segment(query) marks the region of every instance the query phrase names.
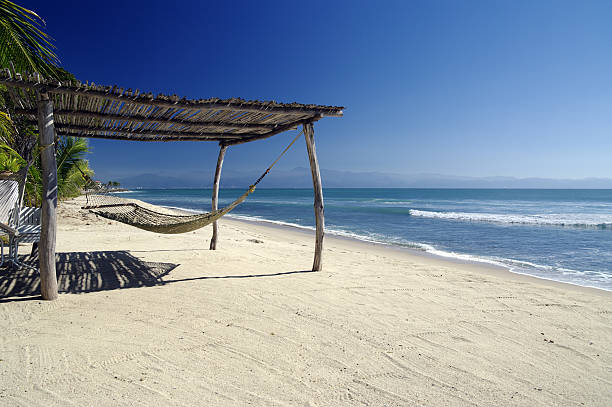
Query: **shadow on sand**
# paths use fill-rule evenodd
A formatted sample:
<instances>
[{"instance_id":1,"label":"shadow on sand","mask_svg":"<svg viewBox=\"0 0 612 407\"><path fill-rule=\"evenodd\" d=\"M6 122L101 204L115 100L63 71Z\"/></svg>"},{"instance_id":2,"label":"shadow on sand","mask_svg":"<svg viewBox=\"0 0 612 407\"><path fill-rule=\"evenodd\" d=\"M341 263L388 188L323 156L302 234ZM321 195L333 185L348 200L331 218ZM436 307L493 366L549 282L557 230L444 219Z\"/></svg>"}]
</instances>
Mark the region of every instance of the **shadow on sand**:
<instances>
[{"instance_id":1,"label":"shadow on sand","mask_svg":"<svg viewBox=\"0 0 612 407\"><path fill-rule=\"evenodd\" d=\"M56 268L58 279L58 292L63 293L84 293L128 288L157 286L173 283L202 280L257 278L274 277L298 274L311 273L311 270L279 272L266 274L216 275L177 279L162 279L178 266L178 264L168 263L144 262L127 251L97 251L88 252L57 253L56 258ZM19 269L0 268L0 303L8 302L34 300L40 299L40 282L39 271L23 267ZM30 259L27 264L36 265L37 261Z\"/></svg>"},{"instance_id":2,"label":"shadow on sand","mask_svg":"<svg viewBox=\"0 0 612 407\"><path fill-rule=\"evenodd\" d=\"M165 263L144 262L126 251L98 251L90 252L58 253L56 257L56 268L58 279L58 292L63 293L82 293L138 287L147 287L165 284L161 279L178 266L177 264ZM6 302L8 297L32 297L39 298L40 288L39 272L23 267L18 269L0 269L0 302Z\"/></svg>"}]
</instances>

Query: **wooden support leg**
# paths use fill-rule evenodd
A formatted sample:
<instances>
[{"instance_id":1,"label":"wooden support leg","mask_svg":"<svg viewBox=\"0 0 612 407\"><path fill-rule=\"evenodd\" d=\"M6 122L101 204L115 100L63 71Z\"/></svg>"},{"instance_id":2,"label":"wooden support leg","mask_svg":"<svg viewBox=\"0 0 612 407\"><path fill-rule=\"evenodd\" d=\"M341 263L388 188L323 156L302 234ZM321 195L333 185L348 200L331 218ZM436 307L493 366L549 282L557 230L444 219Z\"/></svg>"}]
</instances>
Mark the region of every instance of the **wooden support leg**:
<instances>
[{"instance_id":1,"label":"wooden support leg","mask_svg":"<svg viewBox=\"0 0 612 407\"><path fill-rule=\"evenodd\" d=\"M54 142L55 136L53 113L53 104L47 93L39 93L38 104L38 117L39 143L41 148L42 180L43 189L42 194L41 232L39 248L39 261L42 298L46 300L55 300L58 296L55 256L56 240L56 217L57 195L57 172Z\"/></svg>"},{"instance_id":2,"label":"wooden support leg","mask_svg":"<svg viewBox=\"0 0 612 407\"><path fill-rule=\"evenodd\" d=\"M221 145L219 153L218 158L214 180L213 186L212 199L212 210L215 211L218 209L218 196L221 171L225 153L227 149L227 145ZM216 247L218 235L218 226L216 220L213 224L213 232L210 244L210 250L216 250Z\"/></svg>"},{"instance_id":3,"label":"wooden support leg","mask_svg":"<svg viewBox=\"0 0 612 407\"><path fill-rule=\"evenodd\" d=\"M322 255L324 232L324 207L321 178L318 161L316 153L314 137L314 127L312 123L304 124L304 132L309 159L313 182L314 196L314 208L316 224L315 255L312 271L320 271L322 268Z\"/></svg>"}]
</instances>

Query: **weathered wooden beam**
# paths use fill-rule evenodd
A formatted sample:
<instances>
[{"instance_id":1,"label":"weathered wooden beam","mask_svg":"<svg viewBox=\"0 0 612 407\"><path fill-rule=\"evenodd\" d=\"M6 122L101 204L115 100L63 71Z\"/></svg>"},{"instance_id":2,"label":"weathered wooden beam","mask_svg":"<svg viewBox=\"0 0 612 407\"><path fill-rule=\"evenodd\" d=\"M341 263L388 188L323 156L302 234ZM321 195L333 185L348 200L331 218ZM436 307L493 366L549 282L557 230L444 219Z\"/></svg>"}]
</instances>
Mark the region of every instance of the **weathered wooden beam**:
<instances>
[{"instance_id":1,"label":"weathered wooden beam","mask_svg":"<svg viewBox=\"0 0 612 407\"><path fill-rule=\"evenodd\" d=\"M38 117L39 143L41 148L42 180L42 201L41 232L39 248L39 261L42 298L46 300L55 300L58 296L58 290L55 259L56 237L57 178L57 171L54 142L55 138L53 111L53 104L47 93L39 93L38 98Z\"/></svg>"},{"instance_id":2,"label":"weathered wooden beam","mask_svg":"<svg viewBox=\"0 0 612 407\"><path fill-rule=\"evenodd\" d=\"M157 118L152 118L137 116L109 114L103 113L84 111L62 110L54 110L54 117L60 117L67 118L71 117L107 120L127 121L139 123L169 124L187 126L201 126L214 127L228 129L250 129L267 130L274 129L281 125L263 123L259 124L255 123L232 123L229 121L199 121L181 120ZM13 110L13 114L36 116L37 111L32 109L24 109L18 108Z\"/></svg>"},{"instance_id":3,"label":"weathered wooden beam","mask_svg":"<svg viewBox=\"0 0 612 407\"><path fill-rule=\"evenodd\" d=\"M245 136L249 137L253 135L248 133L244 134L236 133L224 133L208 132L186 131L151 130L134 130L118 128L108 128L100 126L95 126L71 125L58 123L56 126L58 132L66 132L66 131L78 133L79 132L87 134L93 133L97 134L104 133L111 133L134 136L135 137L144 136L179 137L180 139L191 138L202 140L212 139L215 140L229 140L238 139ZM85 135L82 137L90 137Z\"/></svg>"},{"instance_id":4,"label":"weathered wooden beam","mask_svg":"<svg viewBox=\"0 0 612 407\"><path fill-rule=\"evenodd\" d=\"M313 123L305 123L303 126L309 159L313 183L314 197L314 209L316 225L315 248L315 253L312 271L320 271L322 268L322 256L324 232L324 206L322 189L322 185L318 161L316 153L314 135L314 128Z\"/></svg>"},{"instance_id":5,"label":"weathered wooden beam","mask_svg":"<svg viewBox=\"0 0 612 407\"><path fill-rule=\"evenodd\" d=\"M153 137L139 137L136 135L131 136L123 135L114 135L111 137L101 134L77 132L72 132L64 130L62 131L57 131L57 134L63 136L70 136L101 139L109 140L132 141L159 142L186 141L196 141L200 142L204 141L209 142L222 142L228 139L218 138L209 138L185 137L175 136Z\"/></svg>"},{"instance_id":6,"label":"weathered wooden beam","mask_svg":"<svg viewBox=\"0 0 612 407\"><path fill-rule=\"evenodd\" d=\"M273 136L282 132L294 129L301 125L308 123L312 123L319 120L322 116L316 116L290 123L286 125L279 127L269 132L264 134L247 136L247 135L240 139L226 141L228 145L235 145L265 139Z\"/></svg>"},{"instance_id":7,"label":"weathered wooden beam","mask_svg":"<svg viewBox=\"0 0 612 407\"><path fill-rule=\"evenodd\" d=\"M55 85L50 83L38 83L27 80L21 80L10 78L0 78L0 84L26 89L32 89L55 94L68 94L89 96L144 105L175 108L229 110L254 112L269 113L280 113L285 114L333 116L338 117L343 116L342 107L334 107L316 106L316 107L279 105L264 102L232 101L217 100L213 101L199 100L188 100L180 99L176 101L163 100L144 95L134 95L126 93L111 93L110 86L105 90L98 90L86 85L79 86L68 84Z\"/></svg>"},{"instance_id":8,"label":"weathered wooden beam","mask_svg":"<svg viewBox=\"0 0 612 407\"><path fill-rule=\"evenodd\" d=\"M219 186L222 167L224 156L228 147L228 146L221 144L216 167L214 179L212 195L212 211L216 211L218 208L218 200ZM210 250L216 250L216 247L218 235L218 229L217 220L213 224L213 232L210 244Z\"/></svg>"},{"instance_id":9,"label":"weathered wooden beam","mask_svg":"<svg viewBox=\"0 0 612 407\"><path fill-rule=\"evenodd\" d=\"M294 129L301 125L319 120L320 116L304 119L281 126L269 132L262 134L254 134L244 133L240 134L218 133L197 133L196 137L187 132L165 132L165 133L153 131L137 131L131 132L127 130L107 130L85 126L64 125L58 124L56 127L57 132L63 135L69 135L92 138L112 139L132 141L217 141L228 145L236 145L254 141L266 139L282 132ZM113 132L118 133L109 136L103 133ZM152 137L144 137L149 135Z\"/></svg>"}]
</instances>

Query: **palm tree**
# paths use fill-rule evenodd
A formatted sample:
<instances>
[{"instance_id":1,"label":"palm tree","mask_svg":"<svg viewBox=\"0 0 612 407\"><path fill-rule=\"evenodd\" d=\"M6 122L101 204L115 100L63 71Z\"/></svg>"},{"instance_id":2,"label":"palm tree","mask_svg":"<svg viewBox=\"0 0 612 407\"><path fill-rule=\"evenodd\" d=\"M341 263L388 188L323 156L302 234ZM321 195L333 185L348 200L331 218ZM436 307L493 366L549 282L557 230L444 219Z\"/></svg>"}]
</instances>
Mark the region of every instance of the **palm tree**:
<instances>
[{"instance_id":1,"label":"palm tree","mask_svg":"<svg viewBox=\"0 0 612 407\"><path fill-rule=\"evenodd\" d=\"M44 20L34 12L7 0L0 0L0 68L11 68L18 72L26 71L37 72L46 77L52 77L62 80L75 80L72 74L59 67L59 60L55 52L51 37L42 30L45 25ZM13 120L9 113L11 109L10 100L5 87L0 86L0 167L12 171L33 158L34 162L30 168L26 185L25 200L30 204L40 204L42 190L42 184L37 144L37 128L17 120ZM86 183L86 175L93 175L85 158L88 151L87 140L70 137L60 137L56 141L58 188L58 198L63 199L78 195L82 186Z\"/></svg>"},{"instance_id":2,"label":"palm tree","mask_svg":"<svg viewBox=\"0 0 612 407\"><path fill-rule=\"evenodd\" d=\"M59 77L58 67L59 60L54 51L52 40L42 29L45 25L44 20L34 12L7 0L0 0L0 67L10 67L11 62L17 72L30 71L37 72L47 77Z\"/></svg>"},{"instance_id":3,"label":"palm tree","mask_svg":"<svg viewBox=\"0 0 612 407\"><path fill-rule=\"evenodd\" d=\"M72 75L58 67L59 60L54 51L52 40L42 29L45 25L45 21L33 11L6 0L0 0L0 68L10 68L20 72L37 72L47 77L53 77L59 79L74 79ZM6 144L12 148L27 161L29 161L36 145L37 133L35 127L13 119L10 114L12 106L6 87L0 85L0 143Z\"/></svg>"},{"instance_id":4,"label":"palm tree","mask_svg":"<svg viewBox=\"0 0 612 407\"><path fill-rule=\"evenodd\" d=\"M89 147L86 139L71 137L62 137L57 140L57 173L58 199L62 200L74 197L80 194L82 189L89 181L93 175L93 171L89 167L88 162L85 158L89 151ZM39 159L38 158L30 168L26 185L25 198L25 202L31 205L39 205L42 194L42 182Z\"/></svg>"},{"instance_id":5,"label":"palm tree","mask_svg":"<svg viewBox=\"0 0 612 407\"><path fill-rule=\"evenodd\" d=\"M87 180L86 175L92 177L94 172L89 169L87 160L85 159L86 155L89 151L89 147L86 139L73 137L63 137L58 140L57 153L57 169L58 191L58 198L63 199L70 198L79 195Z\"/></svg>"}]
</instances>

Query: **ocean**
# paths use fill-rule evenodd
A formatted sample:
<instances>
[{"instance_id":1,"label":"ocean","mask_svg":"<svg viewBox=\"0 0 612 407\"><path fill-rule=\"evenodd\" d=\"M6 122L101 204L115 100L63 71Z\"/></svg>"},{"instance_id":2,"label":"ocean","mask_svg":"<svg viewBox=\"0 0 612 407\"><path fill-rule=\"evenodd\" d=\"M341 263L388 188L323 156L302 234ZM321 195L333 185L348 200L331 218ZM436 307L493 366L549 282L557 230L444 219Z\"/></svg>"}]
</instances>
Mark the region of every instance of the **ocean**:
<instances>
[{"instance_id":1,"label":"ocean","mask_svg":"<svg viewBox=\"0 0 612 407\"><path fill-rule=\"evenodd\" d=\"M324 189L326 233L425 251L440 256L488 263L503 266L513 272L612 291L612 190L474 189L351 189L331 188ZM259 189L228 216L240 219L270 222L302 228L314 229L313 198L311 189ZM154 204L197 211L209 211L211 189L165 189L147 190L142 189L125 192L130 197ZM221 189L220 194L220 207L230 202L245 191L233 189Z\"/></svg>"}]
</instances>

